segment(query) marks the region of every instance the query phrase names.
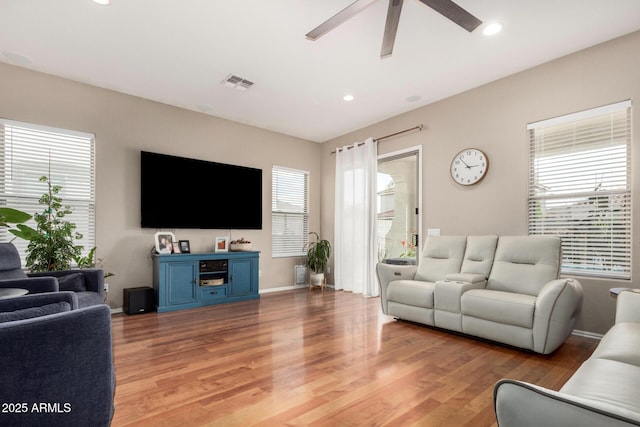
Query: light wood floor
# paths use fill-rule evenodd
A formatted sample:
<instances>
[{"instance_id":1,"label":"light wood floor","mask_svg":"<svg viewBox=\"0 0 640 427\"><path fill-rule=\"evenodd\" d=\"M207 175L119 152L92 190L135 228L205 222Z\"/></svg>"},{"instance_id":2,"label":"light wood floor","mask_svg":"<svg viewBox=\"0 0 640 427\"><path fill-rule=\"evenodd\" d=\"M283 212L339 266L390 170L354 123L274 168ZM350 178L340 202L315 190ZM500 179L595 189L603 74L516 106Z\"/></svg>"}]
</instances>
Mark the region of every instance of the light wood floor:
<instances>
[{"instance_id":1,"label":"light wood floor","mask_svg":"<svg viewBox=\"0 0 640 427\"><path fill-rule=\"evenodd\" d=\"M494 382L503 377L514 378L558 389L595 348L597 340L573 336L551 356L542 356L393 319L381 313L379 298L367 299L351 293L306 289L266 294L257 300L161 314L153 313L131 316L121 314L113 316L114 359L116 370L115 414L112 426L382 426L496 426L492 397Z\"/></svg>"}]
</instances>

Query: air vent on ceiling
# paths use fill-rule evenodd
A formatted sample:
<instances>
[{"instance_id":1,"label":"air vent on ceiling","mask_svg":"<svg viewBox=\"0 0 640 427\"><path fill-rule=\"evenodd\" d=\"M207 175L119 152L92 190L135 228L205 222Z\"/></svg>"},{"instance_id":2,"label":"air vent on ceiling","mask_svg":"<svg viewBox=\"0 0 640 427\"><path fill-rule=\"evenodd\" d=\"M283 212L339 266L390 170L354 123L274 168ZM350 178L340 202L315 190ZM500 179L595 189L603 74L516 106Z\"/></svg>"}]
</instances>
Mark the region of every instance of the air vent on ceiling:
<instances>
[{"instance_id":1,"label":"air vent on ceiling","mask_svg":"<svg viewBox=\"0 0 640 427\"><path fill-rule=\"evenodd\" d=\"M254 84L253 82L231 74L221 83L228 87L236 89L242 91L246 90Z\"/></svg>"}]
</instances>

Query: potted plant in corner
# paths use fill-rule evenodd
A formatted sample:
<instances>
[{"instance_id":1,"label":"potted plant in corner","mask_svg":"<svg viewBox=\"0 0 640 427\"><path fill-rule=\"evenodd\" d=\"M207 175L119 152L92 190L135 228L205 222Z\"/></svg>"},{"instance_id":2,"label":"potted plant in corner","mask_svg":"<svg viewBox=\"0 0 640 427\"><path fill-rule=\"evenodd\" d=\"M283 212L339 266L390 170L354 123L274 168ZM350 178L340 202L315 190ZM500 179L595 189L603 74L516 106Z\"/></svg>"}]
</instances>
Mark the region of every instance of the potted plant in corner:
<instances>
[{"instance_id":1,"label":"potted plant in corner","mask_svg":"<svg viewBox=\"0 0 640 427\"><path fill-rule=\"evenodd\" d=\"M310 232L309 235L315 235L315 241L309 242L308 246L306 264L310 271L310 284L313 286L321 286L324 282L324 272L328 262L331 252L331 243L327 240L321 240L316 232Z\"/></svg>"}]
</instances>

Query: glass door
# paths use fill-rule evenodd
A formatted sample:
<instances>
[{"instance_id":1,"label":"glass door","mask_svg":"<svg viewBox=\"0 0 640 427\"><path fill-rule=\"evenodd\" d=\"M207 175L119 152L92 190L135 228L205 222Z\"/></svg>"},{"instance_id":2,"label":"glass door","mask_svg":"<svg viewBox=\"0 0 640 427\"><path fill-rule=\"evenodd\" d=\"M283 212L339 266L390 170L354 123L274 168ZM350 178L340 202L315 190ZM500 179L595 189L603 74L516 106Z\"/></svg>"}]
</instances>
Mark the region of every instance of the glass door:
<instances>
[{"instance_id":1,"label":"glass door","mask_svg":"<svg viewBox=\"0 0 640 427\"><path fill-rule=\"evenodd\" d=\"M378 158L377 234L378 252L378 258L380 262L395 264L415 264L418 256L420 240L419 233L421 223L419 209L421 201L421 182L420 175L421 155L420 146L406 151L387 154Z\"/></svg>"}]
</instances>

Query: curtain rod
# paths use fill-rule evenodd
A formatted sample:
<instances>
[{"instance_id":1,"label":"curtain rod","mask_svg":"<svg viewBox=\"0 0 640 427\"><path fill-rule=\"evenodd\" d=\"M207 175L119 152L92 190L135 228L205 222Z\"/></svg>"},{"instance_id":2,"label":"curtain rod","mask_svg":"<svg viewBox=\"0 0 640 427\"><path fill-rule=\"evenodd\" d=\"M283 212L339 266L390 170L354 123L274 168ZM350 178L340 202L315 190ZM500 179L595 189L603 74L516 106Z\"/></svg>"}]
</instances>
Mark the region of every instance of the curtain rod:
<instances>
[{"instance_id":1,"label":"curtain rod","mask_svg":"<svg viewBox=\"0 0 640 427\"><path fill-rule=\"evenodd\" d=\"M386 139L402 134L416 130L420 131L423 129L423 125L421 123L420 125L387 135L378 138L374 138L374 141L379 142L385 139ZM347 149L350 149L355 147L356 146L360 146L365 144L363 143L359 143L347 147ZM338 151L342 150L343 149L338 149L335 151L333 151L329 154L334 154Z\"/></svg>"}]
</instances>

